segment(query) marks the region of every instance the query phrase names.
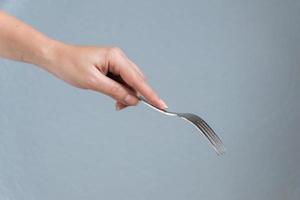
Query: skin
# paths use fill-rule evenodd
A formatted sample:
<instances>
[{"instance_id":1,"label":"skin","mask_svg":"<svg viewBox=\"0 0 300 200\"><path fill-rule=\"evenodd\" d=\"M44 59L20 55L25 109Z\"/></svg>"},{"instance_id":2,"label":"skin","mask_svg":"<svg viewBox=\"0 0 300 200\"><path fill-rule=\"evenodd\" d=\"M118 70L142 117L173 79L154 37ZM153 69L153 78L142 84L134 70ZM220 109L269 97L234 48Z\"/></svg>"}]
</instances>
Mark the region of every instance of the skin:
<instances>
[{"instance_id":1,"label":"skin","mask_svg":"<svg viewBox=\"0 0 300 200\"><path fill-rule=\"evenodd\" d=\"M139 101L136 95L142 95L153 105L162 109L168 108L165 103L147 83L144 75L137 65L128 58L120 48L116 47L106 47L84 46L66 44L56 40L47 37L30 26L11 16L4 12L0 12L0 57L33 64L46 70L57 77L74 86L79 88L93 90L102 93L111 97L116 101L116 111L129 106L137 105Z\"/></svg>"}]
</instances>

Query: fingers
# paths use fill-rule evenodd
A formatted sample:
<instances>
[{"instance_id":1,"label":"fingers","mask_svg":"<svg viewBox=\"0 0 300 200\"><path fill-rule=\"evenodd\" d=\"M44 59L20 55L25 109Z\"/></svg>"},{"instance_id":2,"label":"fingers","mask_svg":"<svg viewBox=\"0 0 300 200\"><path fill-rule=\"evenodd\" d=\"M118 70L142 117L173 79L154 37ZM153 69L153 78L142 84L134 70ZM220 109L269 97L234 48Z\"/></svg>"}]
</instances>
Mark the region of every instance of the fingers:
<instances>
[{"instance_id":1,"label":"fingers","mask_svg":"<svg viewBox=\"0 0 300 200\"><path fill-rule=\"evenodd\" d=\"M139 74L142 78L143 79L145 79L145 76L138 66L133 62L129 59L128 60L128 61L132 66Z\"/></svg>"},{"instance_id":2,"label":"fingers","mask_svg":"<svg viewBox=\"0 0 300 200\"><path fill-rule=\"evenodd\" d=\"M116 102L115 107L117 111L119 111L127 107L129 106L122 104L124 103L118 102Z\"/></svg>"},{"instance_id":3,"label":"fingers","mask_svg":"<svg viewBox=\"0 0 300 200\"><path fill-rule=\"evenodd\" d=\"M140 94L146 98L151 104L162 109L166 109L167 107L166 103L162 100L159 97L154 91L146 82L146 81L139 76L136 75L136 72L130 71L126 71L123 67L120 71L121 78L122 77L125 81L128 85L129 85Z\"/></svg>"},{"instance_id":4,"label":"fingers","mask_svg":"<svg viewBox=\"0 0 300 200\"><path fill-rule=\"evenodd\" d=\"M117 75L120 75L123 80L131 87L137 92L142 95L153 105L159 108L163 109L167 108L167 106L165 102L159 98L159 97L150 86L146 82L144 78L144 76L138 67L125 56L124 55L121 50L117 48L113 48L111 53L110 62L112 65L110 69L109 70L113 73Z\"/></svg>"},{"instance_id":5,"label":"fingers","mask_svg":"<svg viewBox=\"0 0 300 200\"><path fill-rule=\"evenodd\" d=\"M139 101L136 96L134 92L133 92L128 88L121 84L100 73L98 73L98 74L94 81L92 81L92 85L91 89L98 91L107 95L111 97L122 104L127 106L132 105L137 105Z\"/></svg>"}]
</instances>

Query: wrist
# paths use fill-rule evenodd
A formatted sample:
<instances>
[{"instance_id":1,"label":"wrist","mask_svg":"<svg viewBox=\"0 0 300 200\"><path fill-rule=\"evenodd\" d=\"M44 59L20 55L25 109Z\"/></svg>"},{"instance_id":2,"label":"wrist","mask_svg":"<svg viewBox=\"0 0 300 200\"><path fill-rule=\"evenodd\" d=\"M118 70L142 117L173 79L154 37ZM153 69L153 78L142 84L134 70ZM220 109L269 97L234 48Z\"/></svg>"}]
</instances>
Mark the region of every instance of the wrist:
<instances>
[{"instance_id":1,"label":"wrist","mask_svg":"<svg viewBox=\"0 0 300 200\"><path fill-rule=\"evenodd\" d=\"M60 54L59 51L61 51L61 49L63 49L64 44L58 41L51 39L46 39L46 41L40 47L38 51L39 53L38 58L35 60L37 61L32 63L41 67L50 72L53 72L53 67L57 61Z\"/></svg>"}]
</instances>

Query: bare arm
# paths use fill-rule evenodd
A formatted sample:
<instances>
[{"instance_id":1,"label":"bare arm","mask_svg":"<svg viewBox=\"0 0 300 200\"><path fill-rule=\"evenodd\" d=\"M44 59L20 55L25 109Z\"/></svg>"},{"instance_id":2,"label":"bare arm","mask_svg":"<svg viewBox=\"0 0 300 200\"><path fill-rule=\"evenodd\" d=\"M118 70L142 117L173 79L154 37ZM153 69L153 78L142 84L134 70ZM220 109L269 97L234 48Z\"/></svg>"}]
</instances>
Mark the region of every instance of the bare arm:
<instances>
[{"instance_id":1,"label":"bare arm","mask_svg":"<svg viewBox=\"0 0 300 200\"><path fill-rule=\"evenodd\" d=\"M138 103L137 94L143 95L149 102L158 107L164 109L167 107L166 105L146 82L143 74L136 64L131 61L119 48L113 47L76 46L63 43L52 39L35 30L30 26L11 16L5 13L0 11L0 57L1 57L34 64L48 71L71 85L81 88L94 90L106 94L116 100L116 109L118 110L130 105L135 105ZM122 79L122 82L113 79L107 74L112 74Z\"/></svg>"}]
</instances>

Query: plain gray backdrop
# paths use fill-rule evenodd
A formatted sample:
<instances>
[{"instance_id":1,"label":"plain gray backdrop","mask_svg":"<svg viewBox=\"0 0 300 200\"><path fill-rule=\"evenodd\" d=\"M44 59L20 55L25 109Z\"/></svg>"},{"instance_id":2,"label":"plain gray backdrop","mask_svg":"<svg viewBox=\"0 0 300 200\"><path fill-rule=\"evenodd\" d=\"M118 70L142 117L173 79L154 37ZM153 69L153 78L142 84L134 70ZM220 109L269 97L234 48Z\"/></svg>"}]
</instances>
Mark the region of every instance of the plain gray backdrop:
<instances>
[{"instance_id":1,"label":"plain gray backdrop","mask_svg":"<svg viewBox=\"0 0 300 200\"><path fill-rule=\"evenodd\" d=\"M197 200L201 199L210 200L298 200L300 193L300 105L300 1L295 0L209 1L175 0L128 1L114 0L59 0L0 0L1 8L30 24L49 36L68 43L78 44L119 46L142 68L151 84L168 104L170 110L196 113L206 119L224 141L228 152L220 158L215 154L205 138L189 124L179 119L164 116L142 105L119 112L114 112L114 102L109 98L98 93L74 88L32 65L0 59L0 200L81 200L85 199L126 200Z\"/></svg>"}]
</instances>

